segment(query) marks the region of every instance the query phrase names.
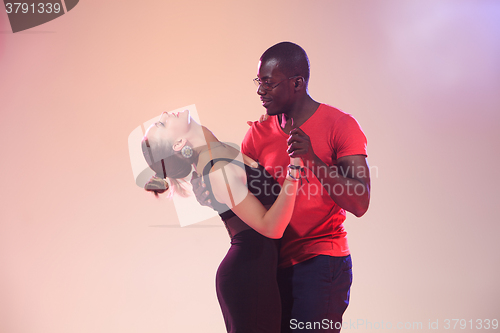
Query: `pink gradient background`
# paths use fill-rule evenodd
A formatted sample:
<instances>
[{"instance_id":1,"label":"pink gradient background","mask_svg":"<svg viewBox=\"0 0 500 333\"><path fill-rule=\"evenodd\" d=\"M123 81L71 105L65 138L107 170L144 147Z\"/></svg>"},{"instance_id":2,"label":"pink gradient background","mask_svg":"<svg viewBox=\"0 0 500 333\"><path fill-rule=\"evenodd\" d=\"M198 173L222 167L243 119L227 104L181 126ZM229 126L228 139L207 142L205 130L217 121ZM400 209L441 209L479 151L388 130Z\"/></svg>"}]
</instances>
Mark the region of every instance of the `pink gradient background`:
<instances>
[{"instance_id":1,"label":"pink gradient background","mask_svg":"<svg viewBox=\"0 0 500 333\"><path fill-rule=\"evenodd\" d=\"M267 47L286 39L305 47L312 65L310 89L312 97L355 115L368 137L373 192L370 210L360 220L349 214L346 222L354 266L354 281L345 321L396 322L422 322L425 330L429 321L439 321L440 332L446 319L500 319L500 240L498 176L500 132L500 2L483 0L457 1L386 0L368 1L155 1L139 2L86 0L58 19L24 32L11 34L6 13L0 12L0 116L1 164L0 183L0 329L1 333L176 332L224 332L224 325L215 294L214 274L230 243L227 234L217 217L192 227L180 228L172 203L165 199L156 200L134 184L126 143L129 133L143 122L165 111L195 103L201 120L222 140L240 143L247 129L246 120L255 120L263 113L253 84L259 56ZM373 331L365 324L354 331Z\"/></svg>"}]
</instances>

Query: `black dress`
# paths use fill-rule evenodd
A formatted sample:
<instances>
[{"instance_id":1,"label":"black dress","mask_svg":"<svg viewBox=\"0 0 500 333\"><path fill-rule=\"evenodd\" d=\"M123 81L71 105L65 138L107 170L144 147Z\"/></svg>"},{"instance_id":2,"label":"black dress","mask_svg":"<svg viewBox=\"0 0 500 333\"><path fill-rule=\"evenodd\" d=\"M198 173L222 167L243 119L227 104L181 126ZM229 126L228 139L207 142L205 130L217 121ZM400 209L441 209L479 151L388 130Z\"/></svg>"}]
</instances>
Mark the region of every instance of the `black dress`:
<instances>
[{"instance_id":1,"label":"black dress","mask_svg":"<svg viewBox=\"0 0 500 333\"><path fill-rule=\"evenodd\" d=\"M216 290L228 333L279 333L281 322L281 304L276 275L278 256L278 241L264 236L249 227L230 210L227 206L216 201L211 190L208 174L213 165L220 161L227 161L235 164L245 169L247 176L247 185L249 190L264 206L269 207L273 204L280 190L279 184L267 173L263 167L253 168L235 160L224 158L210 160L203 170L203 175L214 209L218 211L226 227L231 238L231 246L218 269L216 277ZM247 229L234 234L235 229L241 230L244 223Z\"/></svg>"}]
</instances>

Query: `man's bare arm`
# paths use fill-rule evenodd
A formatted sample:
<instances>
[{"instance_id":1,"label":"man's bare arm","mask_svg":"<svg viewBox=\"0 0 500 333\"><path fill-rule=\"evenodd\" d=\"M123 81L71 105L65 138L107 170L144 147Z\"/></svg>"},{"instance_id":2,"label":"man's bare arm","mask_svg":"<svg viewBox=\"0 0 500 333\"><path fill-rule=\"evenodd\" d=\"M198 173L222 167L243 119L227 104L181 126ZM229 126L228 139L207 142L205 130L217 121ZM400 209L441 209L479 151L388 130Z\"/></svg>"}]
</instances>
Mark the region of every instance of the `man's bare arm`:
<instances>
[{"instance_id":1,"label":"man's bare arm","mask_svg":"<svg viewBox=\"0 0 500 333\"><path fill-rule=\"evenodd\" d=\"M367 161L365 155L353 155L341 157L337 161L337 165L330 166L325 163L314 153L309 137L299 128L291 130L288 141L289 147L288 152L291 157L301 157L306 167L310 169L321 182L329 195L339 206L359 217L363 215L368 209L370 197L370 174Z\"/></svg>"}]
</instances>

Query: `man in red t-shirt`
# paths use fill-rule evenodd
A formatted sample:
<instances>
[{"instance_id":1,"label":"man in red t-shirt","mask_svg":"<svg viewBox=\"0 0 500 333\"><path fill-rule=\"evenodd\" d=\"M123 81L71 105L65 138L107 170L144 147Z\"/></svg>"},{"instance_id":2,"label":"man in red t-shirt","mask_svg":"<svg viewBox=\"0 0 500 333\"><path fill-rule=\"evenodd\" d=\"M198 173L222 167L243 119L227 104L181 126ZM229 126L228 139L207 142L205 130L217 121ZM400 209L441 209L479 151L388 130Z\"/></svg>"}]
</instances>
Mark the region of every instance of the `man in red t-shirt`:
<instances>
[{"instance_id":1,"label":"man in red t-shirt","mask_svg":"<svg viewBox=\"0 0 500 333\"><path fill-rule=\"evenodd\" d=\"M278 278L282 300L282 333L297 329L309 332L340 332L342 316L349 302L349 292L352 280L351 260L345 231L342 224L348 211L359 217L367 211L370 197L370 178L366 155L366 138L356 120L351 116L333 107L314 101L308 93L309 61L305 52L300 46L289 42L282 42L267 49L260 59L258 76L255 80L261 100L270 118L266 121L253 123L242 142L242 152L260 163L282 184L285 178L290 156L303 158L305 166L292 218L281 240Z\"/></svg>"}]
</instances>

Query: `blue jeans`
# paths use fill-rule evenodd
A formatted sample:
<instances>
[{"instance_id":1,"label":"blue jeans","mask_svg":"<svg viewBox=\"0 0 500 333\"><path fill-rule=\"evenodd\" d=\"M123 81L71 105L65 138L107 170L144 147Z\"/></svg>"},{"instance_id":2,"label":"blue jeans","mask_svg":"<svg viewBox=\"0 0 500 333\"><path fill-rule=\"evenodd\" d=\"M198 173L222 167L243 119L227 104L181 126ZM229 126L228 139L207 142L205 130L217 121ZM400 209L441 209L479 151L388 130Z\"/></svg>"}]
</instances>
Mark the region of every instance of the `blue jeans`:
<instances>
[{"instance_id":1,"label":"blue jeans","mask_svg":"<svg viewBox=\"0 0 500 333\"><path fill-rule=\"evenodd\" d=\"M325 255L318 256L284 269L278 269L278 282L280 290L282 305L282 318L281 333L304 332L339 332L343 314L348 306L350 289L352 281L352 264L350 255L343 257L333 257Z\"/></svg>"}]
</instances>

